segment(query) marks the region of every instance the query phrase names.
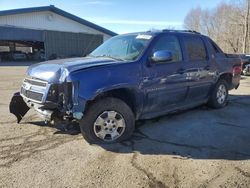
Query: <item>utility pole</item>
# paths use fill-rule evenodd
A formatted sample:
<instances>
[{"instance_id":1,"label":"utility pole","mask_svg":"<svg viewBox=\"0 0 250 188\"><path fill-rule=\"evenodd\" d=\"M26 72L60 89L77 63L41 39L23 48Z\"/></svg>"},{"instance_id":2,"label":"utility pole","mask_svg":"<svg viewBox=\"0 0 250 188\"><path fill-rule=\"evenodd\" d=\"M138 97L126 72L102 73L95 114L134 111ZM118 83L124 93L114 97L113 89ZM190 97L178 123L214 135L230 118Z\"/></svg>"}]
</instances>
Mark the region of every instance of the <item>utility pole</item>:
<instances>
[{"instance_id":1,"label":"utility pole","mask_svg":"<svg viewBox=\"0 0 250 188\"><path fill-rule=\"evenodd\" d=\"M249 15L250 9L249 11L250 7L250 0L246 0L246 11L245 18L244 31L243 46L243 52L245 55L247 48L247 42L249 41L247 41L249 30L248 32L249 26Z\"/></svg>"}]
</instances>

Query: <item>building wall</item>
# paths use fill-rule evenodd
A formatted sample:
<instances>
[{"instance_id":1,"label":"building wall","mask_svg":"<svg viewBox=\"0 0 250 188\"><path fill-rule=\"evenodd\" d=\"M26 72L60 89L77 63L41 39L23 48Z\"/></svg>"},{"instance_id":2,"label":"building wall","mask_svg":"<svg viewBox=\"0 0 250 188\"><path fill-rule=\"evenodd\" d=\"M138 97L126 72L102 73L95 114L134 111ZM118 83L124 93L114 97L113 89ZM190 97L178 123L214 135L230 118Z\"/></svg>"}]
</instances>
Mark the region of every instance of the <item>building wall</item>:
<instances>
[{"instance_id":1,"label":"building wall","mask_svg":"<svg viewBox=\"0 0 250 188\"><path fill-rule=\"evenodd\" d=\"M50 31L45 31L44 33L45 39L44 46L45 44L45 49L46 59L50 58L53 54L57 54L55 55L60 58L73 57L80 57L88 54L92 51L103 42L103 37L102 35L98 35L79 33L66 32Z\"/></svg>"},{"instance_id":2,"label":"building wall","mask_svg":"<svg viewBox=\"0 0 250 188\"><path fill-rule=\"evenodd\" d=\"M111 36L84 25L81 24L72 20L59 15L49 11L46 11L42 12L37 12L21 14L12 15L4 16L0 16L0 26L13 26L32 29L47 30L62 31L67 32L84 33L99 34L103 35L103 39L106 40L110 38Z\"/></svg>"}]
</instances>

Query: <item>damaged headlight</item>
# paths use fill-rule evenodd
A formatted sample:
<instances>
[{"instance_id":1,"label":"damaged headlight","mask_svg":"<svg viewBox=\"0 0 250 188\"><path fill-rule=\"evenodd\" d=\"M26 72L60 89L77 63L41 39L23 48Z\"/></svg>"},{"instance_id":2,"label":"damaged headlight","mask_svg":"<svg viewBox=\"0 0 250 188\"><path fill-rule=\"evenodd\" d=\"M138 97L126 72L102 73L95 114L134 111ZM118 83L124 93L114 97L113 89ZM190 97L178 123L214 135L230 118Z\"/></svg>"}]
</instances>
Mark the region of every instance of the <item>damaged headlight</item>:
<instances>
[{"instance_id":1,"label":"damaged headlight","mask_svg":"<svg viewBox=\"0 0 250 188\"><path fill-rule=\"evenodd\" d=\"M70 110L73 106L78 104L78 82L63 82L65 83L57 84L53 84L50 86L46 100L47 102L51 102L56 103L61 110Z\"/></svg>"},{"instance_id":2,"label":"damaged headlight","mask_svg":"<svg viewBox=\"0 0 250 188\"><path fill-rule=\"evenodd\" d=\"M72 105L72 83L70 82L63 82L65 83L57 84L52 84L49 89L46 101L49 102L57 103L59 107L60 107L64 109L69 109Z\"/></svg>"},{"instance_id":3,"label":"damaged headlight","mask_svg":"<svg viewBox=\"0 0 250 188\"><path fill-rule=\"evenodd\" d=\"M57 102L58 101L59 91L59 85L57 84L52 84L49 89L47 97L47 101L53 102Z\"/></svg>"}]
</instances>

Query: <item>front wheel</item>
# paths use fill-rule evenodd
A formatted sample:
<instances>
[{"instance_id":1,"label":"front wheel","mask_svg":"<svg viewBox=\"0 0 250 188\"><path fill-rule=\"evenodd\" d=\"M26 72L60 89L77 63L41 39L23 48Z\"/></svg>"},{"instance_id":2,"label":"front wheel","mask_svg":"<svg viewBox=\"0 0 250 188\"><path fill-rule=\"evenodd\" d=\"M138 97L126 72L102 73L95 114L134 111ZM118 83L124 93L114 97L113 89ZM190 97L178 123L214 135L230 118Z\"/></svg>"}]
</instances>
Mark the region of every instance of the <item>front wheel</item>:
<instances>
[{"instance_id":1,"label":"front wheel","mask_svg":"<svg viewBox=\"0 0 250 188\"><path fill-rule=\"evenodd\" d=\"M132 111L128 105L120 99L112 98L105 98L95 102L87 111L84 116L80 123L81 132L86 140L90 143L113 143L122 141L128 139L132 134L134 130L135 119Z\"/></svg>"},{"instance_id":2,"label":"front wheel","mask_svg":"<svg viewBox=\"0 0 250 188\"><path fill-rule=\"evenodd\" d=\"M208 105L213 108L221 108L225 106L227 102L228 94L228 85L226 81L222 79L223 80L219 80L213 89L211 93L210 99L209 100Z\"/></svg>"}]
</instances>

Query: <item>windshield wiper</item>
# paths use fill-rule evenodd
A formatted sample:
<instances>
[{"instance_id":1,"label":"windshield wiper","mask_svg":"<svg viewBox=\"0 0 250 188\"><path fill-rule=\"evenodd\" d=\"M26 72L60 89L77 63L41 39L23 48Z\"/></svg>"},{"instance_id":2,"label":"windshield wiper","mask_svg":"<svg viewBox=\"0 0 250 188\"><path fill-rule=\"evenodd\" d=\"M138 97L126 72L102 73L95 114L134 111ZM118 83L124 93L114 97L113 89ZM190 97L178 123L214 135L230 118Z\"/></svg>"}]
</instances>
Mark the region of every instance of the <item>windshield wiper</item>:
<instances>
[{"instance_id":1,"label":"windshield wiper","mask_svg":"<svg viewBox=\"0 0 250 188\"><path fill-rule=\"evenodd\" d=\"M99 56L90 55L90 57L94 57L98 58L101 57L105 57L109 58L120 61L126 61L124 59L113 57L109 55L97 55Z\"/></svg>"}]
</instances>

